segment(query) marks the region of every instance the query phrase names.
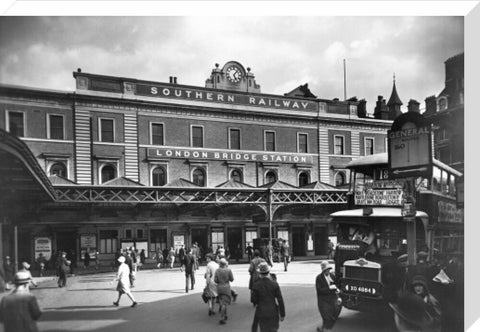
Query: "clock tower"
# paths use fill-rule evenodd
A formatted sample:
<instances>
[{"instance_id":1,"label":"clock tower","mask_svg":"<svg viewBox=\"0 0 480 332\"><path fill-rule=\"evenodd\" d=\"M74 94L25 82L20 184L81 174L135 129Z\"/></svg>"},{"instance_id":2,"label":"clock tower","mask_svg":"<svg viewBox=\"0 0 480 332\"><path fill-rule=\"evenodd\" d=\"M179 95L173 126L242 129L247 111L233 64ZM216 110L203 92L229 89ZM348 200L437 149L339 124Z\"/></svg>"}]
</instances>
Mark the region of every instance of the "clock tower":
<instances>
[{"instance_id":1,"label":"clock tower","mask_svg":"<svg viewBox=\"0 0 480 332\"><path fill-rule=\"evenodd\" d=\"M260 93L260 85L256 84L254 74L250 70L250 68L245 69L239 62L233 61L229 61L220 69L219 64L215 64L215 67L212 71L210 78L206 80L206 88L211 88L216 89Z\"/></svg>"}]
</instances>

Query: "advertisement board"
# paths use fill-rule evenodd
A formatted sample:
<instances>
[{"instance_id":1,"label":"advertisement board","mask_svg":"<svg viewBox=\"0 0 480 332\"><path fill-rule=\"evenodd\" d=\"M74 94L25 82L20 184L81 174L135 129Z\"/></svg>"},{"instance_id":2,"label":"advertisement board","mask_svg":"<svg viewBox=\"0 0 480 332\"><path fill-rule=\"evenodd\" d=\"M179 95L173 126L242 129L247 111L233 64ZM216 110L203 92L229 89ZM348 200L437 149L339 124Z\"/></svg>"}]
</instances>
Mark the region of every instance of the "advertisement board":
<instances>
[{"instance_id":1,"label":"advertisement board","mask_svg":"<svg viewBox=\"0 0 480 332\"><path fill-rule=\"evenodd\" d=\"M37 237L34 239L35 247L35 258L37 258L41 252L43 256L44 256L46 260L50 260L52 253L52 241L50 237Z\"/></svg>"}]
</instances>

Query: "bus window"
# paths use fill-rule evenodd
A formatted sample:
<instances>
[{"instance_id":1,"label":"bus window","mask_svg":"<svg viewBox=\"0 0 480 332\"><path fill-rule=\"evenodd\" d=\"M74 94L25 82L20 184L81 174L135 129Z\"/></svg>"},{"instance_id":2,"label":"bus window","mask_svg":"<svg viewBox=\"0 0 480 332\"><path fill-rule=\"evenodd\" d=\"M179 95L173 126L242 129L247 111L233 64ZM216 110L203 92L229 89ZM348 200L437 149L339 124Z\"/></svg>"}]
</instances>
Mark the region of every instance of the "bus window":
<instances>
[{"instance_id":1,"label":"bus window","mask_svg":"<svg viewBox=\"0 0 480 332\"><path fill-rule=\"evenodd\" d=\"M434 191L441 192L441 169L438 169L440 168L434 166L433 168L432 185L432 190Z\"/></svg>"}]
</instances>

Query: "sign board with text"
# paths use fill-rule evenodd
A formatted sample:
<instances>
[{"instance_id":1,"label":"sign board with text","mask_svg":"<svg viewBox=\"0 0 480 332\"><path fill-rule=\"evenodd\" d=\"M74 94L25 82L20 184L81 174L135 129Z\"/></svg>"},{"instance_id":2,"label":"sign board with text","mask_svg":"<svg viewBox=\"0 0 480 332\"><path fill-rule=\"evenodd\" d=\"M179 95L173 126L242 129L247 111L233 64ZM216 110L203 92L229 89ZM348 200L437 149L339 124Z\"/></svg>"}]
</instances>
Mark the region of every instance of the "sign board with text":
<instances>
[{"instance_id":1,"label":"sign board with text","mask_svg":"<svg viewBox=\"0 0 480 332\"><path fill-rule=\"evenodd\" d=\"M391 129L388 133L388 150L389 172L389 178L393 179L397 178L416 177L422 176L426 177L430 177L432 173L432 146L431 127L421 114L409 112L403 114L396 118L392 125Z\"/></svg>"}]
</instances>

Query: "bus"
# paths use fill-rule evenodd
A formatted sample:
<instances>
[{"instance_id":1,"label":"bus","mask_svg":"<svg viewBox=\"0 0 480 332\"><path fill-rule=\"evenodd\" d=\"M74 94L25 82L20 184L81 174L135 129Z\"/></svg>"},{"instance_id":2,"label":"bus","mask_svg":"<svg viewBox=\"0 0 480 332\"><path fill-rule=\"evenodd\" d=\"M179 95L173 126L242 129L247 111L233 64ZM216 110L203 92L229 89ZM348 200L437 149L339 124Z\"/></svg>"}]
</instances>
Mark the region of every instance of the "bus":
<instances>
[{"instance_id":1,"label":"bus","mask_svg":"<svg viewBox=\"0 0 480 332\"><path fill-rule=\"evenodd\" d=\"M349 163L346 167L350 172L349 209L335 212L330 215L337 231L337 244L334 257L338 288L341 290L342 304L346 308L360 311L375 310L386 306L388 302L394 302L405 284L405 275L410 265L415 265L416 257L408 257L421 251L427 253L430 261L444 257L463 256L463 209L457 208L456 195L456 183L463 174L434 158L432 168L432 176L428 178L405 179L389 179L387 152L359 158ZM406 205L406 186L414 184L415 210ZM408 250L408 246L413 246L413 250Z\"/></svg>"}]
</instances>

